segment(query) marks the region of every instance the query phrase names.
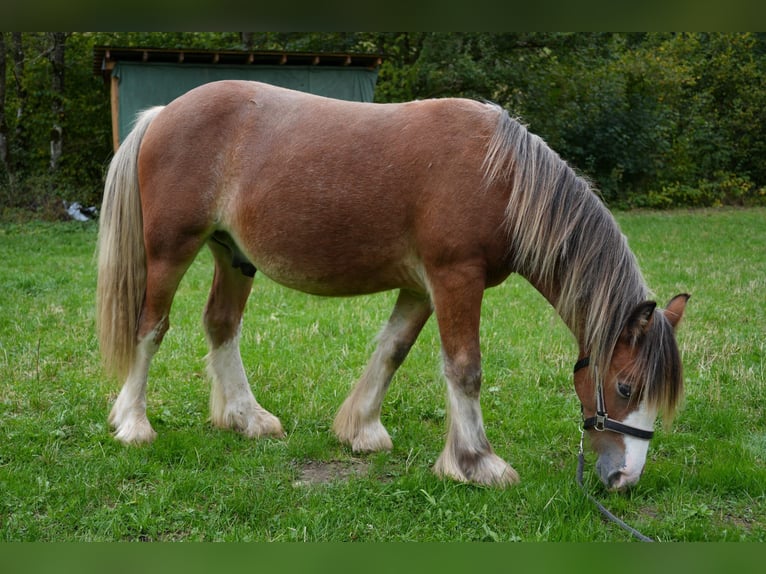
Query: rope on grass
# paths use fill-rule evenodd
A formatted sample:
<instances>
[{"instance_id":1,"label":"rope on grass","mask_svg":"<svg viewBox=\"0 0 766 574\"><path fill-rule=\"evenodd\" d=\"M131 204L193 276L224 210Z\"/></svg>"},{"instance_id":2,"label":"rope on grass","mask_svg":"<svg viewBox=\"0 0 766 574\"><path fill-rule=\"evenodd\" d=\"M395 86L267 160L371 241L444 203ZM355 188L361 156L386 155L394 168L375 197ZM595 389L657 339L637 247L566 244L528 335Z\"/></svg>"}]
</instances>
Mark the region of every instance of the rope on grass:
<instances>
[{"instance_id":1,"label":"rope on grass","mask_svg":"<svg viewBox=\"0 0 766 574\"><path fill-rule=\"evenodd\" d=\"M655 542L652 538L646 536L617 517L606 508L594 497L586 490L583 484L584 453L583 448L583 441L581 436L580 446L578 456L578 462L576 474L576 481L587 498L591 500L605 517L625 530L630 533L639 540L645 542Z\"/></svg>"}]
</instances>

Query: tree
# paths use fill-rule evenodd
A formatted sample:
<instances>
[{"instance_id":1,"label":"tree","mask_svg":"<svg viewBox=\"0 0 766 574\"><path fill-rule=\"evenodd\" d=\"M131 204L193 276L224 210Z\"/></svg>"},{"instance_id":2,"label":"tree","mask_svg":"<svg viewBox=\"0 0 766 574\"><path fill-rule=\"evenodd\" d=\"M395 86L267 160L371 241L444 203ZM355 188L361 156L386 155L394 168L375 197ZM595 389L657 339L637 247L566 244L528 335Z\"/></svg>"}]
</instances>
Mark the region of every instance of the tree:
<instances>
[{"instance_id":1,"label":"tree","mask_svg":"<svg viewBox=\"0 0 766 574\"><path fill-rule=\"evenodd\" d=\"M50 134L50 169L54 174L58 169L63 147L64 96L65 56L65 45L67 34L62 32L49 33L51 47L48 57L51 64L51 101L52 123Z\"/></svg>"}]
</instances>

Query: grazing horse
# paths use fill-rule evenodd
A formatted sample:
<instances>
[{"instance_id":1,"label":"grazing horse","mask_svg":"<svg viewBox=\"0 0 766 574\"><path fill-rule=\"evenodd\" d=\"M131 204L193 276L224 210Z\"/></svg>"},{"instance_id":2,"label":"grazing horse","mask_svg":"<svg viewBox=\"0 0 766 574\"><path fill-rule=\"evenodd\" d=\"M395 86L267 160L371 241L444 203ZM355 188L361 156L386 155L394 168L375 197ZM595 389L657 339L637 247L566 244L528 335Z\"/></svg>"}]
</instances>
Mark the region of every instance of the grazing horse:
<instances>
[{"instance_id":1,"label":"grazing horse","mask_svg":"<svg viewBox=\"0 0 766 574\"><path fill-rule=\"evenodd\" d=\"M169 327L171 303L180 281L199 251L207 244L215 260L214 278L203 316L211 381L210 412L212 424L254 437L285 434L279 420L257 403L247 380L239 349L241 319L257 269L283 286L322 296L347 296L399 289L397 302L364 372L337 413L333 427L338 438L358 452L392 449L392 442L380 419L382 401L394 374L433 312L438 323L449 406L447 441L433 469L438 475L480 484L507 485L519 481L516 471L493 451L484 430L480 401L481 368L479 325L483 292L515 273L521 274L553 305L578 341L579 359L574 381L603 482L617 490L635 483L643 471L651 429L659 412L671 417L682 394L682 368L673 331L683 313L688 295L678 295L662 310L651 300L635 259L615 221L586 182L540 139L498 106L464 99L442 99L393 104L343 102L253 82L221 81L198 87L165 106L144 111L112 160L106 179L98 242L97 326L105 368L125 381L108 419L123 443L147 443L156 437L145 412L148 367Z\"/></svg>"}]
</instances>

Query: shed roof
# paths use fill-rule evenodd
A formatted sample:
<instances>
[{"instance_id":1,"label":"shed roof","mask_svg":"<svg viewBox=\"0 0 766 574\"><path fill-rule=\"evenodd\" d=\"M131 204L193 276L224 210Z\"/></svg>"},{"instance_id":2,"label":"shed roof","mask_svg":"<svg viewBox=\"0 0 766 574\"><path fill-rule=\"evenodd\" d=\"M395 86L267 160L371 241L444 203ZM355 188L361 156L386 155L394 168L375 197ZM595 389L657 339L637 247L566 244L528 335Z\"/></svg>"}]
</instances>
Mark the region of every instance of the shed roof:
<instances>
[{"instance_id":1,"label":"shed roof","mask_svg":"<svg viewBox=\"0 0 766 574\"><path fill-rule=\"evenodd\" d=\"M382 56L375 54L295 52L283 51L217 50L147 48L96 46L93 53L93 75L102 75L107 82L111 71L118 61L184 64L182 63L215 65L215 64L248 66L255 65L282 66L325 66L375 69L382 63Z\"/></svg>"}]
</instances>

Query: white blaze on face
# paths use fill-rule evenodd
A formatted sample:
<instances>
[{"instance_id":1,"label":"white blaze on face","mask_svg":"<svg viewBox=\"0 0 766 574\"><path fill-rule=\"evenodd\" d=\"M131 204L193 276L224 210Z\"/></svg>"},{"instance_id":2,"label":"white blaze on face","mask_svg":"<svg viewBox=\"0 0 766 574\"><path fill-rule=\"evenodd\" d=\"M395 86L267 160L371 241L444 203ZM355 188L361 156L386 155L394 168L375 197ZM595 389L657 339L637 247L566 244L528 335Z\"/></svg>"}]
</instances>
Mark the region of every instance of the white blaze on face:
<instances>
[{"instance_id":1,"label":"white blaze on face","mask_svg":"<svg viewBox=\"0 0 766 574\"><path fill-rule=\"evenodd\" d=\"M630 436L624 435L625 452L623 474L619 481L612 487L617 489L634 484L639 480L645 464L650 441ZM658 412L656 407L649 407L643 400L638 408L627 416L622 422L627 425L640 429L652 431Z\"/></svg>"}]
</instances>

